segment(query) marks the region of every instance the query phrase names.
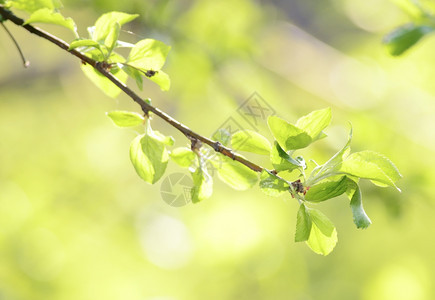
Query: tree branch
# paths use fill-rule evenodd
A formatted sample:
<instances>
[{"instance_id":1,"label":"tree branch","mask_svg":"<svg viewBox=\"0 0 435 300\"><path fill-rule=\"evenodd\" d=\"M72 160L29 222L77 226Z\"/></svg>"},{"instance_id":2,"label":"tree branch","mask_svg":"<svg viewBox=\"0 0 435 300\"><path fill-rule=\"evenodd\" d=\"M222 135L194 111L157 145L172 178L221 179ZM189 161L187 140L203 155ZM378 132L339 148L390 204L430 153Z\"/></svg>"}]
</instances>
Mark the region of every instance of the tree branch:
<instances>
[{"instance_id":1,"label":"tree branch","mask_svg":"<svg viewBox=\"0 0 435 300\"><path fill-rule=\"evenodd\" d=\"M223 146L220 142L212 140L193 131L164 112L157 108L149 104L108 71L105 63L96 61L76 50L69 50L69 44L55 36L43 30L28 24L24 25L24 20L16 16L2 5L0 5L0 14L4 20L9 20L15 24L38 36L47 40L80 59L83 62L92 66L119 88L141 107L142 111L146 114L150 111L180 131L190 140L198 140L208 145L218 152L240 163L257 172L261 172L264 170L282 180L287 181L278 176L273 172L266 169L248 160L236 153L230 148Z\"/></svg>"}]
</instances>

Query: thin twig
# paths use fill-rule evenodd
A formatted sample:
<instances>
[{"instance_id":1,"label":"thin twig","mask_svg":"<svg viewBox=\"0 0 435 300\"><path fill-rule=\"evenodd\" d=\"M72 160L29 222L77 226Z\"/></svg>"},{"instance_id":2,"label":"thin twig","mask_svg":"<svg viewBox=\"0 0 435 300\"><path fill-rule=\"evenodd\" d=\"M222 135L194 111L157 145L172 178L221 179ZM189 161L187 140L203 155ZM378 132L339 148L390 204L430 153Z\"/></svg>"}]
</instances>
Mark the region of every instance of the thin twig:
<instances>
[{"instance_id":1,"label":"thin twig","mask_svg":"<svg viewBox=\"0 0 435 300\"><path fill-rule=\"evenodd\" d=\"M22 51L18 43L15 39L14 37L8 29L3 23L4 22L0 22L1 25L9 36L15 45L18 51L23 63L24 67L27 68L30 64L30 62L26 60Z\"/></svg>"}]
</instances>

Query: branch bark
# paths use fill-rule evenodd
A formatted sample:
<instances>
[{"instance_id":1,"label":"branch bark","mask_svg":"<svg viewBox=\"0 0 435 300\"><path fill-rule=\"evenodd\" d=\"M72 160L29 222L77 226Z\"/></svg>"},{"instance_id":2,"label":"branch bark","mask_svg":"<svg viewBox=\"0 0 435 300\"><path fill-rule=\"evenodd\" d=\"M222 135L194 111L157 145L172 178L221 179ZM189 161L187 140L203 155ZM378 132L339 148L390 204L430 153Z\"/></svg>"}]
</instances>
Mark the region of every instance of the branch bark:
<instances>
[{"instance_id":1,"label":"branch bark","mask_svg":"<svg viewBox=\"0 0 435 300\"><path fill-rule=\"evenodd\" d=\"M76 50L69 50L69 44L57 37L37 27L28 24L24 25L24 20L23 20L15 15L9 10L0 5L0 14L4 20L9 20L16 25L21 27L29 32L47 40L80 59L83 62L92 66L119 88L141 107L142 111L146 114L150 111L180 131L190 140L197 140L212 147L216 151L246 166L252 170L258 172L265 170L277 177L284 180L272 172L246 159L233 151L231 148L223 146L220 142L214 141L193 131L186 126L159 109L151 105L146 102L126 85L120 81L107 70L104 62L98 62Z\"/></svg>"}]
</instances>

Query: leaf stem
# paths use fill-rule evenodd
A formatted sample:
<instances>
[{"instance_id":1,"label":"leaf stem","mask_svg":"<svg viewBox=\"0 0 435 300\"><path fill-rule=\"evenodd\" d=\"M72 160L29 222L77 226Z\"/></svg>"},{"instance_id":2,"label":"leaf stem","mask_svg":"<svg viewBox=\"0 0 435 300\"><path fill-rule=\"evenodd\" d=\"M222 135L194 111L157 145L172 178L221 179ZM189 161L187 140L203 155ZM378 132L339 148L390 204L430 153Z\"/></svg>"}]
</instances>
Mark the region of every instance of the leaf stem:
<instances>
[{"instance_id":1,"label":"leaf stem","mask_svg":"<svg viewBox=\"0 0 435 300\"><path fill-rule=\"evenodd\" d=\"M24 67L27 68L30 64L30 62L26 60L22 51L18 43L15 39L14 37L8 29L3 23L4 22L0 22L1 25L9 36L15 45L18 51L23 63Z\"/></svg>"}]
</instances>

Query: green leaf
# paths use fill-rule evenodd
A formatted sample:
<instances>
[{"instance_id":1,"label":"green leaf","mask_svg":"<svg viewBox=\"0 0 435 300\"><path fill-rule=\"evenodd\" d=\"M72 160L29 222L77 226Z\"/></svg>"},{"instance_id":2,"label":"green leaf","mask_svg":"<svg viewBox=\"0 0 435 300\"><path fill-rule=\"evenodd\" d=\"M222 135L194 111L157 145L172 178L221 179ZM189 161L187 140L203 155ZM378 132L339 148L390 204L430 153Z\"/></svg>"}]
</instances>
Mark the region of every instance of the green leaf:
<instances>
[{"instance_id":1,"label":"green leaf","mask_svg":"<svg viewBox=\"0 0 435 300\"><path fill-rule=\"evenodd\" d=\"M348 140L346 144L344 145L342 149L341 149L322 166L321 171L322 172L327 170L336 168L348 155L350 151L350 146L353 134L353 130L351 129L349 133Z\"/></svg>"},{"instance_id":2,"label":"green leaf","mask_svg":"<svg viewBox=\"0 0 435 300\"><path fill-rule=\"evenodd\" d=\"M171 159L180 166L183 167L187 168L191 166L194 162L196 158L196 154L190 149L186 147L180 147L172 150L170 154Z\"/></svg>"},{"instance_id":3,"label":"green leaf","mask_svg":"<svg viewBox=\"0 0 435 300\"><path fill-rule=\"evenodd\" d=\"M221 128L214 133L212 137L213 139L221 143L223 146L227 146L229 143L231 139L231 134L225 129Z\"/></svg>"},{"instance_id":4,"label":"green leaf","mask_svg":"<svg viewBox=\"0 0 435 300\"><path fill-rule=\"evenodd\" d=\"M155 138L155 139L168 146L173 146L175 141L173 137L171 136L166 136L159 132L160 131L155 130L153 132L152 130L149 134Z\"/></svg>"},{"instance_id":5,"label":"green leaf","mask_svg":"<svg viewBox=\"0 0 435 300\"><path fill-rule=\"evenodd\" d=\"M120 127L131 127L135 126L142 125L144 121L144 117L141 115L135 112L123 111L114 111L106 113L109 118L114 122L114 124Z\"/></svg>"},{"instance_id":6,"label":"green leaf","mask_svg":"<svg viewBox=\"0 0 435 300\"><path fill-rule=\"evenodd\" d=\"M316 253L324 255L328 255L334 248L338 240L336 230L332 222L322 213L318 210L314 209L306 209L312 222L311 230L307 241L307 245Z\"/></svg>"},{"instance_id":7,"label":"green leaf","mask_svg":"<svg viewBox=\"0 0 435 300\"><path fill-rule=\"evenodd\" d=\"M87 56L97 61L102 61L106 60L106 56L107 52L105 48L106 47L99 47L93 48L95 47L86 47L82 49L81 48L81 52L85 54ZM119 70L119 68L117 66L115 70Z\"/></svg>"},{"instance_id":8,"label":"green leaf","mask_svg":"<svg viewBox=\"0 0 435 300\"><path fill-rule=\"evenodd\" d=\"M316 209L309 209L309 213L312 221L323 234L328 237L332 237L331 236L335 228L333 224L323 213Z\"/></svg>"},{"instance_id":9,"label":"green leaf","mask_svg":"<svg viewBox=\"0 0 435 300\"><path fill-rule=\"evenodd\" d=\"M162 42L152 39L144 39L135 44L136 45L132 48L127 61L129 65L133 66L145 72L150 70L157 71L161 69L165 62L168 53L170 49L170 46L168 46Z\"/></svg>"},{"instance_id":10,"label":"green leaf","mask_svg":"<svg viewBox=\"0 0 435 300\"><path fill-rule=\"evenodd\" d=\"M418 25L411 23L402 26L396 29L385 36L383 41L391 55L396 56L403 54L407 50L414 45L422 38L430 33L432 33L434 29L433 27L425 25Z\"/></svg>"},{"instance_id":11,"label":"green leaf","mask_svg":"<svg viewBox=\"0 0 435 300\"><path fill-rule=\"evenodd\" d=\"M346 191L346 195L349 199L350 200L353 196L356 191L356 190L358 186L359 178L350 176L351 175L347 175L348 188Z\"/></svg>"},{"instance_id":12,"label":"green leaf","mask_svg":"<svg viewBox=\"0 0 435 300\"><path fill-rule=\"evenodd\" d=\"M331 111L330 107L325 109L319 110L314 111L307 115L302 117L296 122L296 126L306 132L311 138L312 142L326 136L322 131L330 124L332 116L331 115Z\"/></svg>"},{"instance_id":13,"label":"green leaf","mask_svg":"<svg viewBox=\"0 0 435 300\"><path fill-rule=\"evenodd\" d=\"M129 14L115 11L104 14L98 18L93 29L92 39L97 42L101 44L106 44L106 39L109 35L113 35L113 31L116 31L117 29L115 24L117 23L121 26L133 20L139 16L138 14Z\"/></svg>"},{"instance_id":14,"label":"green leaf","mask_svg":"<svg viewBox=\"0 0 435 300\"><path fill-rule=\"evenodd\" d=\"M203 200L210 198L212 194L213 190L213 182L212 178L204 168L198 167L195 171L191 173L194 185L191 191L192 202L197 203Z\"/></svg>"},{"instance_id":15,"label":"green leaf","mask_svg":"<svg viewBox=\"0 0 435 300\"><path fill-rule=\"evenodd\" d=\"M150 80L154 82L159 85L160 89L163 91L168 91L170 88L170 79L168 75L164 72L161 70L157 71L156 71L155 75L151 76L152 77L146 76L149 80Z\"/></svg>"},{"instance_id":16,"label":"green leaf","mask_svg":"<svg viewBox=\"0 0 435 300\"><path fill-rule=\"evenodd\" d=\"M72 41L68 50L77 49L75 48L82 47L93 47L99 49L100 49L100 44L92 40L88 39L79 39Z\"/></svg>"},{"instance_id":17,"label":"green leaf","mask_svg":"<svg viewBox=\"0 0 435 300\"><path fill-rule=\"evenodd\" d=\"M164 175L169 158L169 156L164 144L150 135L144 134L136 137L132 142L130 148L130 158L137 173L144 181L153 184L159 180Z\"/></svg>"},{"instance_id":18,"label":"green leaf","mask_svg":"<svg viewBox=\"0 0 435 300\"><path fill-rule=\"evenodd\" d=\"M260 176L260 182L259 184L261 191L270 196L276 197L284 193L289 192L289 185L285 182L272 175L270 175L267 171L263 170Z\"/></svg>"},{"instance_id":19,"label":"green leaf","mask_svg":"<svg viewBox=\"0 0 435 300\"><path fill-rule=\"evenodd\" d=\"M33 1L25 0L11 0L13 1L8 1L6 2L8 6L13 7L16 9L25 11L29 13L32 13L40 9L42 9L46 8L52 10L62 7L60 1L46 0L31 0Z\"/></svg>"},{"instance_id":20,"label":"green leaf","mask_svg":"<svg viewBox=\"0 0 435 300\"><path fill-rule=\"evenodd\" d=\"M120 25L120 24L116 22L112 25L112 29L107 36L104 43L107 48L109 54L111 53L115 46L116 46L120 31L121 26Z\"/></svg>"},{"instance_id":21,"label":"green leaf","mask_svg":"<svg viewBox=\"0 0 435 300\"><path fill-rule=\"evenodd\" d=\"M125 73L122 69L122 68L117 67L125 62L125 58L121 55L115 52L112 52L107 60L108 63L112 64L112 69L117 69L115 70L120 71L123 73Z\"/></svg>"},{"instance_id":22,"label":"green leaf","mask_svg":"<svg viewBox=\"0 0 435 300\"><path fill-rule=\"evenodd\" d=\"M373 182L392 186L399 190L395 183L398 180L402 177L395 165L387 158L383 155L372 151L360 151L362 152L357 152L350 155L343 161L339 169L340 172L358 177L372 180Z\"/></svg>"},{"instance_id":23,"label":"green leaf","mask_svg":"<svg viewBox=\"0 0 435 300\"><path fill-rule=\"evenodd\" d=\"M307 241L309 238L312 226L312 222L309 214L304 204L301 204L297 214L297 221L295 235L295 242L300 242Z\"/></svg>"},{"instance_id":24,"label":"green leaf","mask_svg":"<svg viewBox=\"0 0 435 300\"><path fill-rule=\"evenodd\" d=\"M300 162L294 159L284 151L276 141L275 141L270 153L270 159L273 166L277 172L286 171L291 171L298 168L303 166L299 164L301 163Z\"/></svg>"},{"instance_id":25,"label":"green leaf","mask_svg":"<svg viewBox=\"0 0 435 300\"><path fill-rule=\"evenodd\" d=\"M357 228L361 228L364 229L368 227L371 223L370 219L366 213L363 207L362 200L362 195L359 187L357 183L351 180L347 180L349 181L350 189L354 191L349 195L350 200L350 205L352 212L353 216L353 220Z\"/></svg>"},{"instance_id":26,"label":"green leaf","mask_svg":"<svg viewBox=\"0 0 435 300\"><path fill-rule=\"evenodd\" d=\"M120 94L121 90L115 85L111 81L96 70L91 66L87 64L82 64L81 67L82 70L89 79L99 88L107 95L113 98L115 98ZM125 83L127 79L127 74L118 68L112 68L110 72L122 82Z\"/></svg>"},{"instance_id":27,"label":"green leaf","mask_svg":"<svg viewBox=\"0 0 435 300\"><path fill-rule=\"evenodd\" d=\"M143 86L143 77L145 77L159 85L162 91L166 91L170 89L170 79L168 75L164 72L161 70L157 71L153 71L153 75L151 76L147 76L148 73L138 69L132 66L120 64L121 68L132 78L135 79L137 85L140 90L142 90Z\"/></svg>"},{"instance_id":28,"label":"green leaf","mask_svg":"<svg viewBox=\"0 0 435 300\"><path fill-rule=\"evenodd\" d=\"M269 141L265 137L258 133L254 131L250 130L245 130L241 131L237 131L231 138L231 143L234 150L241 151L245 151L255 153L262 155L269 155L271 150L271 146Z\"/></svg>"},{"instance_id":29,"label":"green leaf","mask_svg":"<svg viewBox=\"0 0 435 300\"><path fill-rule=\"evenodd\" d=\"M352 138L352 130L351 128L349 135L348 140L344 147L331 157L324 165L316 167L312 172L310 175L309 179L307 180L307 184L310 185L314 182L318 182L318 178L322 178L322 174L323 175L329 171L334 170L340 167L340 165L344 159L349 154L350 150L350 146Z\"/></svg>"},{"instance_id":30,"label":"green leaf","mask_svg":"<svg viewBox=\"0 0 435 300\"><path fill-rule=\"evenodd\" d=\"M256 184L258 180L258 176L256 172L243 165L242 164L227 157L220 154L218 162L212 161L213 165L217 168L219 178L224 182L233 188L237 190L245 190L250 188Z\"/></svg>"},{"instance_id":31,"label":"green leaf","mask_svg":"<svg viewBox=\"0 0 435 300\"><path fill-rule=\"evenodd\" d=\"M132 142L130 146L130 158L133 165L138 175L148 183L154 183L154 177L155 171L151 161L143 151L142 146L141 139L145 137L145 135L138 135Z\"/></svg>"},{"instance_id":32,"label":"green leaf","mask_svg":"<svg viewBox=\"0 0 435 300\"><path fill-rule=\"evenodd\" d=\"M77 28L74 22L71 18L65 18L59 13L52 10L48 8L43 8L33 12L24 24L39 23L45 23L59 25L65 27L69 29L76 35L77 35Z\"/></svg>"},{"instance_id":33,"label":"green leaf","mask_svg":"<svg viewBox=\"0 0 435 300\"><path fill-rule=\"evenodd\" d=\"M332 252L338 240L337 235L336 229L334 228L330 236L325 236L315 223L313 223L311 229L310 235L307 244L315 253L323 255L327 255Z\"/></svg>"},{"instance_id":34,"label":"green leaf","mask_svg":"<svg viewBox=\"0 0 435 300\"><path fill-rule=\"evenodd\" d=\"M294 150L303 148L307 146L312 142L312 138L308 134L308 133L297 127L276 116L270 116L268 119L268 125L274 137L284 151Z\"/></svg>"},{"instance_id":35,"label":"green leaf","mask_svg":"<svg viewBox=\"0 0 435 300\"><path fill-rule=\"evenodd\" d=\"M164 64L168 53L171 48L162 42L151 39L145 39L138 42L131 50L127 62L129 66L141 71L148 79L158 84L163 91L169 90L170 86L170 80L168 75L164 72L160 70ZM134 73L134 77L137 81L136 75Z\"/></svg>"},{"instance_id":36,"label":"green leaf","mask_svg":"<svg viewBox=\"0 0 435 300\"><path fill-rule=\"evenodd\" d=\"M305 196L305 201L315 202L319 202L327 200L338 196L346 192L348 185L348 179L344 176L338 180L334 181L325 181L317 184L310 187Z\"/></svg>"},{"instance_id":37,"label":"green leaf","mask_svg":"<svg viewBox=\"0 0 435 300\"><path fill-rule=\"evenodd\" d=\"M127 65L119 64L119 68L120 66L124 72L128 74L128 76L129 76L134 79L139 89L142 90L143 88L143 74L138 70L134 68Z\"/></svg>"}]
</instances>

